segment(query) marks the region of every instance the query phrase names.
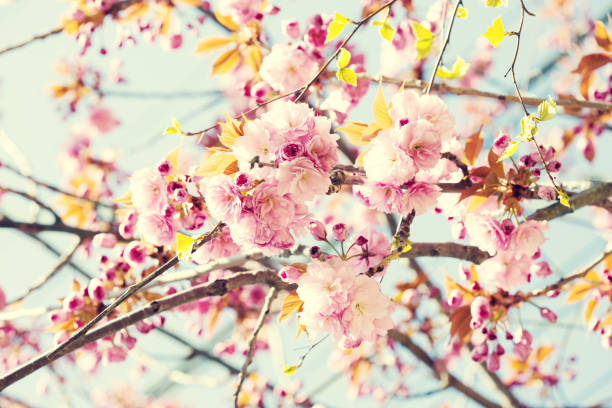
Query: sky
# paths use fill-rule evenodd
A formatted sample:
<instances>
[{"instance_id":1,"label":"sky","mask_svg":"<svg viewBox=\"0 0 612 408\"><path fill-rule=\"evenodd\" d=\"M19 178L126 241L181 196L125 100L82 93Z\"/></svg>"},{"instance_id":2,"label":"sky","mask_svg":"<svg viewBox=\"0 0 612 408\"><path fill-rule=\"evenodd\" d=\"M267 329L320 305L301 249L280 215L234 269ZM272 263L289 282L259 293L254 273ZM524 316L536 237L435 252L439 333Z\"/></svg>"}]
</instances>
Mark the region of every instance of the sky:
<instances>
[{"instance_id":1,"label":"sky","mask_svg":"<svg viewBox=\"0 0 612 408\"><path fill-rule=\"evenodd\" d=\"M218 81L209 77L212 59L194 56L193 50L199 37L222 33L212 24L205 24L194 37L186 33L183 48L167 53L159 43L147 44L142 40L133 48L117 50L112 48L115 35L114 27L106 27L97 34L85 61L104 72L118 59L122 62L126 84L104 84L109 93L103 103L117 115L122 124L107 137L96 141L98 151L108 148L116 151L123 170L130 172L155 163L177 144L176 138L161 133L176 117L184 129L197 130L213 124L227 106L208 97L167 99L112 96L112 91L138 92L209 91L218 89ZM33 175L58 185L62 176L57 157L69 137L71 130L87 113L83 105L75 115L65 116L65 104L51 99L49 85L62 79L52 67L60 59L74 57L78 52L75 40L61 33L0 57L0 127L26 159ZM574 367L581 376L577 381L563 383L555 397L559 401L593 403L612 396L605 386L612 366L612 355L601 348L598 337L583 330L580 308L565 307L554 302L561 324L554 327L543 322L533 310L525 309L521 319L534 322L539 338L566 343L565 355L579 355ZM590 210L582 210L566 219L554 221L543 255L554 267L556 276L567 274L597 258L606 243L590 226ZM308 342L303 339L294 342L295 324L291 322L275 329L276 344L283 350L270 360L256 359L254 365L276 383L302 379L308 392L335 378L325 362L333 344L327 340L314 349L298 372L289 379L281 373L281 366L297 360ZM42 273L53 266L55 257L29 238L13 231L0 231L0 283L8 294L20 293ZM68 2L51 0L15 0L0 8L0 49L56 27ZM80 385L67 396L71 406L89 407L88 392L95 387L109 387L118 383L135 382L152 392L167 382L161 374L153 372L140 376L131 361L106 367L99 375L90 378L65 364L58 364L58 370ZM485 9L477 0L466 3L470 13L469 20L456 22L445 60L450 65L456 55L469 56L474 50L474 43L494 18L501 14L506 26L516 27L519 17L518 9ZM301 22L316 12L332 14L337 12L357 19L358 8L356 0L323 1L275 0L283 12L268 19L267 31L273 41L281 41L280 21L294 15ZM553 27L549 19L539 17L527 20L517 70L520 82L555 53L543 44ZM63 406L66 401L59 387L51 380L48 396L33 394L32 390L49 378L49 371L41 370L6 391L37 406ZM211 406L225 406L232 391L227 384L218 387L174 386L165 395L176 396L195 407L204 396ZM505 40L496 51L495 64L488 80L479 84L479 89L513 94L512 82L503 76L512 58L514 41ZM583 160L568 158L568 169L560 174L565 180L602 179L611 174L612 164L600 153L590 167ZM28 307L53 305L64 293L74 275L72 268L67 268L26 302ZM172 358L185 355L186 351L158 335L151 334L140 338L138 349L172 366ZM442 241L451 239L446 221L441 216L427 216L416 219L413 228L414 241ZM376 74L385 62L379 59L380 40L375 30L366 28L355 37L353 44L368 52L368 73ZM346 379L339 379L318 394L317 400L331 407L346 406ZM433 280L441 284L444 272L457 276L457 261L435 259L423 261ZM436 384L425 367L415 362L415 380L411 388L416 392L434 388ZM456 396L453 390L429 398L410 402L392 401L387 406L433 406ZM189 367L195 373L212 378L222 377L226 373L203 359ZM515 107L496 118L495 124L517 131L519 108ZM611 4L604 1L582 2L580 9L600 17ZM552 92L551 78L543 78L524 93L545 96ZM372 88L367 97L351 115L353 119L369 121ZM480 386L481 380L470 363L454 367L470 383ZM22 201L4 199L0 208L10 214L23 215ZM70 237L49 233L45 235L62 251L72 244ZM556 126L572 123L573 119L561 118L556 123L542 126L543 135L553 134ZM185 334L192 343L207 349L215 341ZM168 318L169 329L176 333L186 333L180 319ZM598 152L612 151L610 137L600 137ZM454 113L460 112L457 98L444 96ZM19 181L2 173L1 183L19 187ZM525 402L535 402L535 391L519 392ZM5 140L0 143L0 161L9 159L4 150L8 144ZM350 402L355 407L371 406L372 400ZM531 1L527 5L536 11L545 1ZM102 45L109 51L105 57L95 53ZM231 317L226 317L219 327L231 327ZM77 256L76 262L86 268L92 265ZM389 272L400 274L403 266L397 265ZM467 120L456 114L458 128ZM240 357L231 360L237 367L243 363ZM489 144L494 131L486 130ZM195 158L199 151L188 145ZM417 7L430 2L416 0ZM391 278L386 284L389 290L394 282ZM46 336L45 345L50 346L50 336ZM568 330L562 325L579 326ZM486 394L496 400L497 394Z\"/></svg>"}]
</instances>

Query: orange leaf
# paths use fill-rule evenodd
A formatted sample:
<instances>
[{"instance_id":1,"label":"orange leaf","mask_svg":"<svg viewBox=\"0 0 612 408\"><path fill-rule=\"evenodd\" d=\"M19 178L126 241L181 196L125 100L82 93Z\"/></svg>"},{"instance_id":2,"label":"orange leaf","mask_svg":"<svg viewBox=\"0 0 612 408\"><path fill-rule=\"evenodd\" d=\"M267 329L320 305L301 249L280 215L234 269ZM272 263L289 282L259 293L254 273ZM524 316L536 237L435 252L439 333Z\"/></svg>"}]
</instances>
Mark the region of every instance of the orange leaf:
<instances>
[{"instance_id":1,"label":"orange leaf","mask_svg":"<svg viewBox=\"0 0 612 408\"><path fill-rule=\"evenodd\" d=\"M572 286L570 290L567 300L568 303L572 303L577 302L585 298L589 292L589 291L593 289L598 284L588 283L579 283Z\"/></svg>"},{"instance_id":2,"label":"orange leaf","mask_svg":"<svg viewBox=\"0 0 612 408\"><path fill-rule=\"evenodd\" d=\"M262 56L261 51L259 47L255 45L251 45L246 48L244 55L246 63L251 67L254 73L258 73L262 60Z\"/></svg>"},{"instance_id":3,"label":"orange leaf","mask_svg":"<svg viewBox=\"0 0 612 408\"><path fill-rule=\"evenodd\" d=\"M202 6L202 1L200 0L175 0L175 2L178 2L187 4L195 7L199 7Z\"/></svg>"},{"instance_id":4,"label":"orange leaf","mask_svg":"<svg viewBox=\"0 0 612 408\"><path fill-rule=\"evenodd\" d=\"M588 325L591 318L593 312L598 302L598 300L594 298L592 298L586 303L585 310L584 318L585 320L585 324Z\"/></svg>"},{"instance_id":5,"label":"orange leaf","mask_svg":"<svg viewBox=\"0 0 612 408\"><path fill-rule=\"evenodd\" d=\"M471 135L467 138L465 147L464 151L466 160L469 165L473 165L482 147L483 143L482 128L479 129L479 130Z\"/></svg>"},{"instance_id":6,"label":"orange leaf","mask_svg":"<svg viewBox=\"0 0 612 408\"><path fill-rule=\"evenodd\" d=\"M204 39L198 43L195 52L198 53L208 53L213 51L224 46L233 42L234 40L233 38L221 37L209 37Z\"/></svg>"},{"instance_id":7,"label":"orange leaf","mask_svg":"<svg viewBox=\"0 0 612 408\"><path fill-rule=\"evenodd\" d=\"M390 128L394 125L389 114L382 90L382 82L380 82L374 102L372 107L376 125L380 129L385 129Z\"/></svg>"},{"instance_id":8,"label":"orange leaf","mask_svg":"<svg viewBox=\"0 0 612 408\"><path fill-rule=\"evenodd\" d=\"M226 118L226 123L218 122L222 129L222 133L219 137L220 142L230 149L236 139L244 135L243 129L245 122L234 119L225 114Z\"/></svg>"},{"instance_id":9,"label":"orange leaf","mask_svg":"<svg viewBox=\"0 0 612 408\"><path fill-rule=\"evenodd\" d=\"M212 75L220 75L232 72L239 64L241 59L240 54L237 48L234 48L227 51L220 55L218 59L213 62Z\"/></svg>"},{"instance_id":10,"label":"orange leaf","mask_svg":"<svg viewBox=\"0 0 612 408\"><path fill-rule=\"evenodd\" d=\"M538 362L542 362L554 349L554 347L550 346L540 346L536 351L536 352L535 356Z\"/></svg>"},{"instance_id":11,"label":"orange leaf","mask_svg":"<svg viewBox=\"0 0 612 408\"><path fill-rule=\"evenodd\" d=\"M131 195L131 191L128 191L125 195L119 198L111 200L117 203L122 204L127 206L131 206L132 204L132 200L131 202L132 197Z\"/></svg>"},{"instance_id":12,"label":"orange leaf","mask_svg":"<svg viewBox=\"0 0 612 408\"><path fill-rule=\"evenodd\" d=\"M347 121L346 125L337 129L337 131L341 131L345 136L349 142L357 146L364 146L370 143L368 141L364 141L363 136L368 128L367 124L359 122Z\"/></svg>"},{"instance_id":13,"label":"orange leaf","mask_svg":"<svg viewBox=\"0 0 612 408\"><path fill-rule=\"evenodd\" d=\"M292 291L284 298L282 304L279 318L279 322L289 317L295 313L299 312L302 308L303 302L298 296L296 291Z\"/></svg>"},{"instance_id":14,"label":"orange leaf","mask_svg":"<svg viewBox=\"0 0 612 408\"><path fill-rule=\"evenodd\" d=\"M577 68L571 72L578 73L584 75L591 72L608 63L612 61L612 55L604 53L594 53L583 56L580 61Z\"/></svg>"},{"instance_id":15,"label":"orange leaf","mask_svg":"<svg viewBox=\"0 0 612 408\"><path fill-rule=\"evenodd\" d=\"M592 72L589 71L589 72L583 75L581 79L579 88L581 94L585 99L589 99L588 98L589 89L592 84L594 80L594 76L593 76Z\"/></svg>"},{"instance_id":16,"label":"orange leaf","mask_svg":"<svg viewBox=\"0 0 612 408\"><path fill-rule=\"evenodd\" d=\"M489 152L488 158L489 166L491 170L497 177L502 179L505 178L505 172L503 164L504 163L499 161L499 156L495 154L491 149Z\"/></svg>"},{"instance_id":17,"label":"orange leaf","mask_svg":"<svg viewBox=\"0 0 612 408\"><path fill-rule=\"evenodd\" d=\"M471 318L470 305L464 305L456 309L450 314L449 319L451 324L450 331L451 338L456 335L458 339L461 343L465 343L471 331L470 324Z\"/></svg>"},{"instance_id":18,"label":"orange leaf","mask_svg":"<svg viewBox=\"0 0 612 408\"><path fill-rule=\"evenodd\" d=\"M124 21L135 19L137 19L141 17L145 14L149 7L148 3L139 2L129 6L123 13L123 17L119 20Z\"/></svg>"},{"instance_id":19,"label":"orange leaf","mask_svg":"<svg viewBox=\"0 0 612 408\"><path fill-rule=\"evenodd\" d=\"M468 205L466 209L466 213L469 213L477 210L488 198L487 196L473 195L470 199L468 203Z\"/></svg>"},{"instance_id":20,"label":"orange leaf","mask_svg":"<svg viewBox=\"0 0 612 408\"><path fill-rule=\"evenodd\" d=\"M215 9L215 16L216 18L219 22L220 23L227 28L232 31L238 31L241 27L233 21L231 17L227 16L220 15L217 9Z\"/></svg>"},{"instance_id":21,"label":"orange leaf","mask_svg":"<svg viewBox=\"0 0 612 408\"><path fill-rule=\"evenodd\" d=\"M221 174L228 174L224 172L228 169L231 169L234 164L237 160L233 153L229 152L215 152L208 156L204 161L198 168L194 174L198 176L210 177Z\"/></svg>"},{"instance_id":22,"label":"orange leaf","mask_svg":"<svg viewBox=\"0 0 612 408\"><path fill-rule=\"evenodd\" d=\"M612 314L609 314L608 316L601 321L599 326L603 328L604 327L608 326L611 322L612 324Z\"/></svg>"},{"instance_id":23,"label":"orange leaf","mask_svg":"<svg viewBox=\"0 0 612 408\"><path fill-rule=\"evenodd\" d=\"M595 38L598 45L602 48L607 51L612 51L612 39L610 35L602 22L599 21L595 21Z\"/></svg>"}]
</instances>

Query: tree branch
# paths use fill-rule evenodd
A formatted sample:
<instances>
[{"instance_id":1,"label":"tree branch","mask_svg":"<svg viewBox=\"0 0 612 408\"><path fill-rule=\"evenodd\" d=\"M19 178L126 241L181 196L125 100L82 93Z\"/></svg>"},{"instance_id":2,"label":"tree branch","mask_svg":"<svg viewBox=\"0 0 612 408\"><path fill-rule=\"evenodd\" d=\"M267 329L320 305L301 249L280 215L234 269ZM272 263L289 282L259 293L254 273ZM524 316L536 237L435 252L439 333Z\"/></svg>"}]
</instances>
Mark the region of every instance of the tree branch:
<instances>
[{"instance_id":1,"label":"tree branch","mask_svg":"<svg viewBox=\"0 0 612 408\"><path fill-rule=\"evenodd\" d=\"M572 212L584 206L592 204L612 196L612 182L605 182L607 183L602 183L582 192L575 194L570 197L570 208L567 207L559 203L556 203L536 211L526 218L529 220L550 220Z\"/></svg>"}]
</instances>

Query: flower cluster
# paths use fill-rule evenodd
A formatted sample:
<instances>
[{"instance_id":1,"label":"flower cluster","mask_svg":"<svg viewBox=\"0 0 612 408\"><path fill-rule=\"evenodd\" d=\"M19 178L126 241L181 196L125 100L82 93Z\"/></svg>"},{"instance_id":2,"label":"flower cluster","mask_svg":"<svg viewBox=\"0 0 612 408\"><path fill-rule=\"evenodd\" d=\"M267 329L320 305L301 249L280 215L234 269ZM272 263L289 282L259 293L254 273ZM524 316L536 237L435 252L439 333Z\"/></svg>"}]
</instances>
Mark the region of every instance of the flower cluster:
<instances>
[{"instance_id":1,"label":"flower cluster","mask_svg":"<svg viewBox=\"0 0 612 408\"><path fill-rule=\"evenodd\" d=\"M309 216L306 203L327 192L330 183L329 176L331 170L337 162L336 136L330 133L330 120L317 115L305 104L298 104L291 102L279 102L258 119L245 123L242 135L233 142L232 149L236 157L240 172L232 176L222 175L201 180L199 187L211 215L229 226L232 240L243 248L255 247L271 252L291 247L295 242L292 232L300 234L305 231ZM254 159L261 164L254 166Z\"/></svg>"},{"instance_id":2,"label":"flower cluster","mask_svg":"<svg viewBox=\"0 0 612 408\"><path fill-rule=\"evenodd\" d=\"M378 133L363 160L367 181L364 185L357 188L357 195L369 206L383 212L404 214L414 210L417 215L434 206L441 190L431 182L432 175L425 173L436 166L441 159L440 155L443 144L450 141L453 136L454 120L443 101L435 95L420 95L413 91L400 91L392 98L389 113L393 126Z\"/></svg>"},{"instance_id":3,"label":"flower cluster","mask_svg":"<svg viewBox=\"0 0 612 408\"><path fill-rule=\"evenodd\" d=\"M544 277L548 276L551 272L546 262L542 262L532 265L534 259L539 256L539 248L546 240L543 232L547 227L546 222L529 220L516 225L509 219L504 219L501 223L487 216L471 213L465 218L465 227L474 245L487 252L492 256L477 267L478 274L483 282L507 290L511 290L525 283L530 281L532 270L537 276Z\"/></svg>"},{"instance_id":4,"label":"flower cluster","mask_svg":"<svg viewBox=\"0 0 612 408\"><path fill-rule=\"evenodd\" d=\"M321 331L327 331L344 348L354 348L360 345L363 341L372 342L379 336L385 335L388 330L393 327L393 322L390 317L393 307L391 300L381 293L378 283L374 279L362 274L356 276L354 267L349 263L337 257L330 257L324 261L314 260L308 265L306 273L299 278L297 294L304 303L303 308L299 315L300 323L305 326L309 335L317 337Z\"/></svg>"}]
</instances>

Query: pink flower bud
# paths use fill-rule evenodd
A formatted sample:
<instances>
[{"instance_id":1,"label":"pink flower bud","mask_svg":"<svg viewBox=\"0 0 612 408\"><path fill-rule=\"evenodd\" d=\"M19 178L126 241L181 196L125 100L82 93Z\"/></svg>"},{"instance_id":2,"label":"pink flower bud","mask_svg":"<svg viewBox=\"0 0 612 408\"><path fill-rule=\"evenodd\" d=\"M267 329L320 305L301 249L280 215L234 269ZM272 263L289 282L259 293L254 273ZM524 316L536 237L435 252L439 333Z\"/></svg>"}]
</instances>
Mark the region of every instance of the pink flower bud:
<instances>
[{"instance_id":1,"label":"pink flower bud","mask_svg":"<svg viewBox=\"0 0 612 408\"><path fill-rule=\"evenodd\" d=\"M494 142L493 146L492 147L493 152L499 156L501 156L510 143L511 139L508 135L504 134L500 134Z\"/></svg>"},{"instance_id":2,"label":"pink flower bud","mask_svg":"<svg viewBox=\"0 0 612 408\"><path fill-rule=\"evenodd\" d=\"M562 166L560 162L555 160L553 160L548 162L546 168L547 166L548 171L553 172L558 172L561 168Z\"/></svg>"},{"instance_id":3,"label":"pink flower bud","mask_svg":"<svg viewBox=\"0 0 612 408\"><path fill-rule=\"evenodd\" d=\"M335 240L339 242L343 241L347 238L348 234L348 230L347 226L343 223L336 223L332 228L332 235Z\"/></svg>"},{"instance_id":4,"label":"pink flower bud","mask_svg":"<svg viewBox=\"0 0 612 408\"><path fill-rule=\"evenodd\" d=\"M310 256L314 259L315 259L319 258L322 254L320 247L316 246L312 246L309 251Z\"/></svg>"},{"instance_id":5,"label":"pink flower bud","mask_svg":"<svg viewBox=\"0 0 612 408\"><path fill-rule=\"evenodd\" d=\"M498 354L494 353L493 353L488 356L487 363L487 369L492 372L498 371L500 367L500 358Z\"/></svg>"},{"instance_id":6,"label":"pink flower bud","mask_svg":"<svg viewBox=\"0 0 612 408\"><path fill-rule=\"evenodd\" d=\"M109 249L114 247L117 241L116 235L109 233L99 233L94 236L92 240L92 246L100 248L105 248Z\"/></svg>"},{"instance_id":7,"label":"pink flower bud","mask_svg":"<svg viewBox=\"0 0 612 408\"><path fill-rule=\"evenodd\" d=\"M284 35L290 39L297 39L299 36L300 31L299 28L299 24L297 20L295 19L290 19L288 20L284 20L282 23L282 30Z\"/></svg>"},{"instance_id":8,"label":"pink flower bud","mask_svg":"<svg viewBox=\"0 0 612 408\"><path fill-rule=\"evenodd\" d=\"M296 267L289 265L290 266L286 266L279 271L279 274L282 280L288 283L295 283L299 279L302 274L302 272Z\"/></svg>"},{"instance_id":9,"label":"pink flower bud","mask_svg":"<svg viewBox=\"0 0 612 408\"><path fill-rule=\"evenodd\" d=\"M181 34L173 34L175 35L171 35L168 39L168 47L172 50L179 48L182 44L183 39Z\"/></svg>"},{"instance_id":10,"label":"pink flower bud","mask_svg":"<svg viewBox=\"0 0 612 408\"><path fill-rule=\"evenodd\" d=\"M473 361L480 363L480 362L485 361L484 360L488 353L488 346L486 342L485 342L473 348L472 352L471 357Z\"/></svg>"},{"instance_id":11,"label":"pink flower bud","mask_svg":"<svg viewBox=\"0 0 612 408\"><path fill-rule=\"evenodd\" d=\"M90 282L87 288L88 290L89 297L93 300L98 303L102 303L105 297L105 289L102 284L99 278L93 278Z\"/></svg>"},{"instance_id":12,"label":"pink flower bud","mask_svg":"<svg viewBox=\"0 0 612 408\"><path fill-rule=\"evenodd\" d=\"M531 266L529 271L539 277L544 278L552 274L552 272L547 262L546 261L542 261L532 265Z\"/></svg>"},{"instance_id":13,"label":"pink flower bud","mask_svg":"<svg viewBox=\"0 0 612 408\"><path fill-rule=\"evenodd\" d=\"M311 234L316 240L322 241L326 240L327 235L326 232L325 226L320 222L315 220L310 222L308 227Z\"/></svg>"},{"instance_id":14,"label":"pink flower bud","mask_svg":"<svg viewBox=\"0 0 612 408\"><path fill-rule=\"evenodd\" d=\"M123 257L129 265L133 267L137 266L141 264L145 261L146 255L144 248L139 241L131 241L125 248L123 252Z\"/></svg>"},{"instance_id":15,"label":"pink flower bud","mask_svg":"<svg viewBox=\"0 0 612 408\"><path fill-rule=\"evenodd\" d=\"M449 294L447 302L450 307L455 308L461 306L463 302L463 294L457 289L453 289Z\"/></svg>"},{"instance_id":16,"label":"pink flower bud","mask_svg":"<svg viewBox=\"0 0 612 408\"><path fill-rule=\"evenodd\" d=\"M473 301L471 305L471 314L473 319L482 322L487 319L491 316L491 312L490 303L488 298L481 296L477 296Z\"/></svg>"},{"instance_id":17,"label":"pink flower bud","mask_svg":"<svg viewBox=\"0 0 612 408\"><path fill-rule=\"evenodd\" d=\"M552 311L548 308L545 307L540 309L540 313L542 317L549 321L549 322L554 323L557 321L557 315Z\"/></svg>"},{"instance_id":18,"label":"pink flower bud","mask_svg":"<svg viewBox=\"0 0 612 408\"><path fill-rule=\"evenodd\" d=\"M163 176L167 176L171 174L173 167L171 163L167 160L163 160L157 167L158 172Z\"/></svg>"},{"instance_id":19,"label":"pink flower bud","mask_svg":"<svg viewBox=\"0 0 612 408\"><path fill-rule=\"evenodd\" d=\"M556 195L556 191L553 187L547 186L539 186L537 190L538 197L546 201L550 201L555 200L557 193Z\"/></svg>"}]
</instances>

